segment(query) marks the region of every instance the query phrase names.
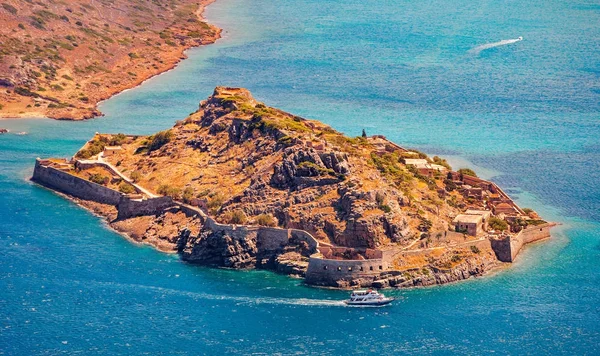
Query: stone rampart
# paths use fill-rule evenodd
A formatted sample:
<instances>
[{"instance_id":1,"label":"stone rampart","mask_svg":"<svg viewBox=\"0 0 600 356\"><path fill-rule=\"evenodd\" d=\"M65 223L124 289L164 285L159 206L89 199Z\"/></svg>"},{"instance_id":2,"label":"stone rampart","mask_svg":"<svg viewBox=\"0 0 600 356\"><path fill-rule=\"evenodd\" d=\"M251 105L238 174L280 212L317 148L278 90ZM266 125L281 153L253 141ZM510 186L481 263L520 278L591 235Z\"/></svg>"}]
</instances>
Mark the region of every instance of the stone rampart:
<instances>
[{"instance_id":1,"label":"stone rampart","mask_svg":"<svg viewBox=\"0 0 600 356\"><path fill-rule=\"evenodd\" d=\"M521 231L518 235L513 237L509 236L498 238L492 238L491 241L492 247L498 259L503 262L513 262L524 245L530 243L548 238L551 236L550 229L557 224L552 223L548 223L529 227Z\"/></svg>"},{"instance_id":2,"label":"stone rampart","mask_svg":"<svg viewBox=\"0 0 600 356\"><path fill-rule=\"evenodd\" d=\"M316 252L319 247L319 243L312 235L307 232L303 230L293 229L289 229L291 237L291 239L298 239L298 240L306 242L310 248L313 252Z\"/></svg>"},{"instance_id":3,"label":"stone rampart","mask_svg":"<svg viewBox=\"0 0 600 356\"><path fill-rule=\"evenodd\" d=\"M388 271L389 264L383 259L351 260L342 260L324 259L318 256L311 256L306 274L306 283L316 285L337 286L339 281L345 281L349 282L358 279L368 279L373 280L380 276L381 273Z\"/></svg>"},{"instance_id":4,"label":"stone rampart","mask_svg":"<svg viewBox=\"0 0 600 356\"><path fill-rule=\"evenodd\" d=\"M168 196L144 199L129 199L128 197L124 196L119 202L117 206L118 212L118 219L125 219L138 216L151 215L161 214L165 209L176 205L175 204L172 198Z\"/></svg>"},{"instance_id":5,"label":"stone rampart","mask_svg":"<svg viewBox=\"0 0 600 356\"><path fill-rule=\"evenodd\" d=\"M42 164L42 160L38 159L36 162L33 175L31 180L43 185L82 199L95 201L103 204L118 205L124 195L117 191L81 178L66 172Z\"/></svg>"}]
</instances>

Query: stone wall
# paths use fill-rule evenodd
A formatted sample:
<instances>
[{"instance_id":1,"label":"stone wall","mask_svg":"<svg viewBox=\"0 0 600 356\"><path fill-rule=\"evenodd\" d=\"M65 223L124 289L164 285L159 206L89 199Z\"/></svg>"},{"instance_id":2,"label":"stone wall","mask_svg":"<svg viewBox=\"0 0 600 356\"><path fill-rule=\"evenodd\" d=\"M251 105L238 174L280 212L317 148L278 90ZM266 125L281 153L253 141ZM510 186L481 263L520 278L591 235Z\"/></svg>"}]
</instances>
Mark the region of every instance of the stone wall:
<instances>
[{"instance_id":1,"label":"stone wall","mask_svg":"<svg viewBox=\"0 0 600 356\"><path fill-rule=\"evenodd\" d=\"M285 229L263 227L255 228L257 232L257 247L259 251L270 251L282 249L284 247L289 243L290 235L289 230Z\"/></svg>"},{"instance_id":2,"label":"stone wall","mask_svg":"<svg viewBox=\"0 0 600 356\"><path fill-rule=\"evenodd\" d=\"M523 246L530 243L551 237L550 230L556 224L544 224L542 225L530 227L521 231L516 237L511 239L511 261L514 261Z\"/></svg>"},{"instance_id":3,"label":"stone wall","mask_svg":"<svg viewBox=\"0 0 600 356\"><path fill-rule=\"evenodd\" d=\"M383 259L355 260L340 260L324 259L319 256L311 256L306 274L306 284L333 286L339 285L339 281L344 281L348 282L359 279L367 279L372 281L378 278L381 273L388 271L389 264Z\"/></svg>"},{"instance_id":4,"label":"stone wall","mask_svg":"<svg viewBox=\"0 0 600 356\"><path fill-rule=\"evenodd\" d=\"M507 237L495 239L491 239L492 247L498 259L503 262L513 262L524 245L537 241L551 237L550 229L557 224L547 223L539 226L533 226L523 230L515 237Z\"/></svg>"},{"instance_id":5,"label":"stone wall","mask_svg":"<svg viewBox=\"0 0 600 356\"><path fill-rule=\"evenodd\" d=\"M298 240L306 242L311 250L315 253L319 247L319 243L318 242L312 235L307 232L303 230L293 229L289 229L290 233L292 239L298 239Z\"/></svg>"},{"instance_id":6,"label":"stone wall","mask_svg":"<svg viewBox=\"0 0 600 356\"><path fill-rule=\"evenodd\" d=\"M151 215L159 214L166 209L175 205L175 204L172 198L168 196L144 199L143 200L137 199L129 199L128 197L124 196L119 202L117 206L118 212L118 219L125 219L138 216Z\"/></svg>"},{"instance_id":7,"label":"stone wall","mask_svg":"<svg viewBox=\"0 0 600 356\"><path fill-rule=\"evenodd\" d=\"M37 158L32 179L32 180L40 184L82 199L95 201L103 204L118 205L123 195L119 192L109 188L78 177L66 172L50 167L43 165L41 160Z\"/></svg>"}]
</instances>

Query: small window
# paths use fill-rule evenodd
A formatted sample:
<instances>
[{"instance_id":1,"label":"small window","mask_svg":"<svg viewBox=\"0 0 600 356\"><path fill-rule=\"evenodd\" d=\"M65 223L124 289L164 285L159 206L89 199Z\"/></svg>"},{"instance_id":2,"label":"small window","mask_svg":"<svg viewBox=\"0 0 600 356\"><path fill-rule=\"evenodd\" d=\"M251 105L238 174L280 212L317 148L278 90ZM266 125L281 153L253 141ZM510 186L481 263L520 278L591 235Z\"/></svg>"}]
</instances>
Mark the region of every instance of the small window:
<instances>
[{"instance_id":1,"label":"small window","mask_svg":"<svg viewBox=\"0 0 600 356\"><path fill-rule=\"evenodd\" d=\"M379 268L381 271L383 269L381 265L380 264Z\"/></svg>"},{"instance_id":2,"label":"small window","mask_svg":"<svg viewBox=\"0 0 600 356\"><path fill-rule=\"evenodd\" d=\"M370 266L370 270L373 271L373 266Z\"/></svg>"},{"instance_id":3,"label":"small window","mask_svg":"<svg viewBox=\"0 0 600 356\"><path fill-rule=\"evenodd\" d=\"M322 269L327 270L328 268L328 266L326 265L322 267L324 268Z\"/></svg>"},{"instance_id":4,"label":"small window","mask_svg":"<svg viewBox=\"0 0 600 356\"><path fill-rule=\"evenodd\" d=\"M348 267L348 271L352 271L352 267Z\"/></svg>"},{"instance_id":5,"label":"small window","mask_svg":"<svg viewBox=\"0 0 600 356\"><path fill-rule=\"evenodd\" d=\"M363 271L364 270L363 266L360 266L360 271Z\"/></svg>"},{"instance_id":6,"label":"small window","mask_svg":"<svg viewBox=\"0 0 600 356\"><path fill-rule=\"evenodd\" d=\"M343 269L341 267L337 267L337 270L340 271Z\"/></svg>"}]
</instances>

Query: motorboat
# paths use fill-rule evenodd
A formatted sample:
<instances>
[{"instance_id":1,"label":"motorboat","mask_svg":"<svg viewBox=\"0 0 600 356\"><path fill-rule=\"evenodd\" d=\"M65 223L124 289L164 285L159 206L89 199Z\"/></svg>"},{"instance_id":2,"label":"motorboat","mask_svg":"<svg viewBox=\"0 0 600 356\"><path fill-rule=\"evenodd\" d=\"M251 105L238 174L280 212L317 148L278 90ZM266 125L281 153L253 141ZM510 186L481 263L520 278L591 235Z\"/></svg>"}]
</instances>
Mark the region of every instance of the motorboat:
<instances>
[{"instance_id":1,"label":"motorboat","mask_svg":"<svg viewBox=\"0 0 600 356\"><path fill-rule=\"evenodd\" d=\"M345 304L353 306L382 306L390 303L395 299L391 297L385 297L383 294L371 289L367 290L356 290L352 292L349 299L344 301Z\"/></svg>"}]
</instances>

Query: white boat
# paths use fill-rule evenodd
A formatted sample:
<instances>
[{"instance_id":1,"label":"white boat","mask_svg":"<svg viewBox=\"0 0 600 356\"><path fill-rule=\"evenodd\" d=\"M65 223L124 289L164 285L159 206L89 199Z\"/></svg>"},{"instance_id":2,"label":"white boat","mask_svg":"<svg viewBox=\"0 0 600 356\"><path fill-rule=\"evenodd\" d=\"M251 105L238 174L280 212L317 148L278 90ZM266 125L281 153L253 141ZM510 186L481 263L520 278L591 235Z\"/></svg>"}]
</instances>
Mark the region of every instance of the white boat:
<instances>
[{"instance_id":1,"label":"white boat","mask_svg":"<svg viewBox=\"0 0 600 356\"><path fill-rule=\"evenodd\" d=\"M368 289L370 290L357 290L353 291L349 299L344 301L347 305L360 306L382 306L390 303L395 299L391 297L386 297L381 293L374 290Z\"/></svg>"}]
</instances>

